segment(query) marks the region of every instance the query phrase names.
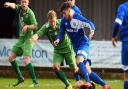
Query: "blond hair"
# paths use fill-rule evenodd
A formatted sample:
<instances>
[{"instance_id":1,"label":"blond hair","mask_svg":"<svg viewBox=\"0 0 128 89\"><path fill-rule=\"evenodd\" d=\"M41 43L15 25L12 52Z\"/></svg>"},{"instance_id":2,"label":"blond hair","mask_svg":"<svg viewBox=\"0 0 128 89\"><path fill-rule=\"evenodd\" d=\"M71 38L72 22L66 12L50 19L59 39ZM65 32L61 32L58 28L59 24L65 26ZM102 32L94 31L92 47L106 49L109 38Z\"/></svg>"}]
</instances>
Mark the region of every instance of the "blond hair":
<instances>
[{"instance_id":1,"label":"blond hair","mask_svg":"<svg viewBox=\"0 0 128 89\"><path fill-rule=\"evenodd\" d=\"M54 10L50 10L47 15L48 20L49 19L52 19L56 17L57 19L57 15L56 12Z\"/></svg>"}]
</instances>

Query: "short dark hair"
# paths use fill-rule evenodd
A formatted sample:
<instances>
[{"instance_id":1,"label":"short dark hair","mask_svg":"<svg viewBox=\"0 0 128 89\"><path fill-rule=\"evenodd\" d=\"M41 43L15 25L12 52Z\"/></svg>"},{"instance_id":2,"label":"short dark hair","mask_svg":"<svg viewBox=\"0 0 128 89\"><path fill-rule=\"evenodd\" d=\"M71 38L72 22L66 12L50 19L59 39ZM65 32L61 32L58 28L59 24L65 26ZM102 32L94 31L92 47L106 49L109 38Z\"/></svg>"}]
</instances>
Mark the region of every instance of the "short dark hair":
<instances>
[{"instance_id":1,"label":"short dark hair","mask_svg":"<svg viewBox=\"0 0 128 89\"><path fill-rule=\"evenodd\" d=\"M60 10L61 12L66 9L71 8L72 8L72 6L70 2L64 2L62 5Z\"/></svg>"}]
</instances>

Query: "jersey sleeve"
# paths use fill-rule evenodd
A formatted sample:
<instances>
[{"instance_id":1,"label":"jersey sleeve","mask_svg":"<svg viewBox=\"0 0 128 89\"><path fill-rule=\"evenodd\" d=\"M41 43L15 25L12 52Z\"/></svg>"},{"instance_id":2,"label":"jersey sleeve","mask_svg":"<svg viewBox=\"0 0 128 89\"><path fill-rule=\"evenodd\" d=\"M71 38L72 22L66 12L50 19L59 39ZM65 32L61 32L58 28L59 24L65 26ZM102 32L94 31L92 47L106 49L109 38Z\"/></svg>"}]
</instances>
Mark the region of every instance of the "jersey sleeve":
<instances>
[{"instance_id":1,"label":"jersey sleeve","mask_svg":"<svg viewBox=\"0 0 128 89\"><path fill-rule=\"evenodd\" d=\"M95 27L93 23L89 20L88 20L84 17L81 15L79 15L75 18L79 19L79 26L83 28L86 27L90 29L91 30L95 31Z\"/></svg>"},{"instance_id":2,"label":"jersey sleeve","mask_svg":"<svg viewBox=\"0 0 128 89\"><path fill-rule=\"evenodd\" d=\"M16 10L15 8L17 14L18 13L19 13L21 9L21 5L17 4L16 5Z\"/></svg>"},{"instance_id":3,"label":"jersey sleeve","mask_svg":"<svg viewBox=\"0 0 128 89\"><path fill-rule=\"evenodd\" d=\"M31 24L35 26L37 29L37 23L35 15L33 11L30 11L30 20Z\"/></svg>"},{"instance_id":4,"label":"jersey sleeve","mask_svg":"<svg viewBox=\"0 0 128 89\"><path fill-rule=\"evenodd\" d=\"M63 18L60 23L60 29L57 39L59 39L61 41L64 37L66 28L65 27L65 22Z\"/></svg>"},{"instance_id":5,"label":"jersey sleeve","mask_svg":"<svg viewBox=\"0 0 128 89\"><path fill-rule=\"evenodd\" d=\"M118 33L120 28L120 24L116 22L114 22L113 29L112 37L115 38L117 34Z\"/></svg>"},{"instance_id":6,"label":"jersey sleeve","mask_svg":"<svg viewBox=\"0 0 128 89\"><path fill-rule=\"evenodd\" d=\"M75 11L74 12L81 15L82 14L80 9L75 5L71 8Z\"/></svg>"},{"instance_id":7,"label":"jersey sleeve","mask_svg":"<svg viewBox=\"0 0 128 89\"><path fill-rule=\"evenodd\" d=\"M48 29L47 28L48 23L47 25L47 23L45 24L37 31L37 35L40 37L42 37L47 34Z\"/></svg>"},{"instance_id":8,"label":"jersey sleeve","mask_svg":"<svg viewBox=\"0 0 128 89\"><path fill-rule=\"evenodd\" d=\"M116 17L115 22L120 24L121 26L123 21L124 20L125 12L125 6L121 5L120 5L118 9Z\"/></svg>"},{"instance_id":9,"label":"jersey sleeve","mask_svg":"<svg viewBox=\"0 0 128 89\"><path fill-rule=\"evenodd\" d=\"M125 9L123 5L120 5L118 9L115 21L113 27L113 32L112 36L114 39L119 31L121 25L122 25L124 18L125 13Z\"/></svg>"}]
</instances>

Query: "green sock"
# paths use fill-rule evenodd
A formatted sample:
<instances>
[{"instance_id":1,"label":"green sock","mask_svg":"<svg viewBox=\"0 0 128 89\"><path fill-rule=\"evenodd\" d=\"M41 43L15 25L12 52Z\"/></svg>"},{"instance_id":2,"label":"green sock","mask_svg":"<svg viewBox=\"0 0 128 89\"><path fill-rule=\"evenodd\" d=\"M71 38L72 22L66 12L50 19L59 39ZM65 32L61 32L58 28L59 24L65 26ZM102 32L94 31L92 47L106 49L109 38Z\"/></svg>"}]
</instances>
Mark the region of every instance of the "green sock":
<instances>
[{"instance_id":1,"label":"green sock","mask_svg":"<svg viewBox=\"0 0 128 89\"><path fill-rule=\"evenodd\" d=\"M26 65L27 68L31 77L34 84L38 84L34 70L34 69L31 63L30 63Z\"/></svg>"},{"instance_id":2,"label":"green sock","mask_svg":"<svg viewBox=\"0 0 128 89\"><path fill-rule=\"evenodd\" d=\"M23 79L22 73L21 72L19 68L19 66L16 60L15 60L11 62L11 64L16 73L16 74L18 78L19 79Z\"/></svg>"},{"instance_id":3,"label":"green sock","mask_svg":"<svg viewBox=\"0 0 128 89\"><path fill-rule=\"evenodd\" d=\"M56 74L61 81L67 86L69 86L69 82L65 74L61 69L58 73L57 71Z\"/></svg>"}]
</instances>

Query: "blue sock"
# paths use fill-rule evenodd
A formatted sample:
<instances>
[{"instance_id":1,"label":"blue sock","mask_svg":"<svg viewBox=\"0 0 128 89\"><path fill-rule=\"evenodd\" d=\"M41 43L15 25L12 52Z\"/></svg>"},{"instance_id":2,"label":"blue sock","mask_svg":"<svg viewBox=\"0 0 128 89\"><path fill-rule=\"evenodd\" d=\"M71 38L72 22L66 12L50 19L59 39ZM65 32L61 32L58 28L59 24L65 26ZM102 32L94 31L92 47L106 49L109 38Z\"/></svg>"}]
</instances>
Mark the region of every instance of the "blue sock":
<instances>
[{"instance_id":1,"label":"blue sock","mask_svg":"<svg viewBox=\"0 0 128 89\"><path fill-rule=\"evenodd\" d=\"M87 70L85 67L84 63L82 62L81 61L78 65L80 71L82 75L86 81L86 82L90 82L90 81Z\"/></svg>"},{"instance_id":2,"label":"blue sock","mask_svg":"<svg viewBox=\"0 0 128 89\"><path fill-rule=\"evenodd\" d=\"M104 86L106 84L96 73L92 71L90 75L89 76L92 81L96 83L102 85L100 86Z\"/></svg>"},{"instance_id":3,"label":"blue sock","mask_svg":"<svg viewBox=\"0 0 128 89\"><path fill-rule=\"evenodd\" d=\"M80 79L80 75L78 73L74 73L74 77L76 81L79 81Z\"/></svg>"},{"instance_id":4,"label":"blue sock","mask_svg":"<svg viewBox=\"0 0 128 89\"><path fill-rule=\"evenodd\" d=\"M124 89L128 89L128 81L124 81Z\"/></svg>"}]
</instances>

